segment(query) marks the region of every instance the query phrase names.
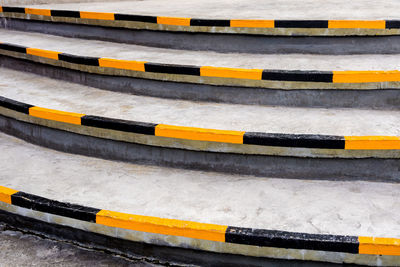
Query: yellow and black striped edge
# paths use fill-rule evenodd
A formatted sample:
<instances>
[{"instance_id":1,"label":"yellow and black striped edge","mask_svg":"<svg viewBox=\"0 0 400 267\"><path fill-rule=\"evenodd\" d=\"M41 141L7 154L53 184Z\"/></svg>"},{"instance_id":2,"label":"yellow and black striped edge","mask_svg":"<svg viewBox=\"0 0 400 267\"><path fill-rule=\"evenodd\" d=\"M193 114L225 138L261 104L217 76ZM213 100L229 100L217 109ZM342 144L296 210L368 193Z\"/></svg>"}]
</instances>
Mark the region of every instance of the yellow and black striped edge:
<instances>
[{"instance_id":1,"label":"yellow and black striped edge","mask_svg":"<svg viewBox=\"0 0 400 267\"><path fill-rule=\"evenodd\" d=\"M385 255L400 255L400 239L390 238L380 238L361 236L327 235L321 234L313 234L272 230L246 228L224 225L220 225L154 217L116 212L56 201L5 187L0 186L0 201L12 205L28 209L112 227L120 228L143 232L184 237L198 239L220 242L249 245L263 247L269 247L339 252L358 254Z\"/></svg>"},{"instance_id":2,"label":"yellow and black striped edge","mask_svg":"<svg viewBox=\"0 0 400 267\"><path fill-rule=\"evenodd\" d=\"M0 43L0 50L32 55L40 58L44 58L88 66L153 73L183 75L206 77L225 78L252 80L279 81L286 82L312 82L327 83L362 83L385 82L400 82L400 70L371 71L334 71L296 70L283 70L251 69L233 68L206 66L184 65L155 63L144 61L125 60L97 57L93 57L74 55L60 52L28 47L7 43Z\"/></svg>"},{"instance_id":3,"label":"yellow and black striped edge","mask_svg":"<svg viewBox=\"0 0 400 267\"><path fill-rule=\"evenodd\" d=\"M284 134L253 132L222 130L210 129L180 126L123 120L96 116L55 110L30 105L0 96L0 107L27 114L34 117L50 120L79 125L139 134L199 141L203 141L264 146L270 146L300 148L329 149L362 150L400 150L400 137L396 136L343 136L302 134Z\"/></svg>"},{"instance_id":4,"label":"yellow and black striped edge","mask_svg":"<svg viewBox=\"0 0 400 267\"><path fill-rule=\"evenodd\" d=\"M18 13L29 14L53 17L62 17L101 20L127 21L182 26L227 27L258 28L292 28L345 29L400 29L400 20L265 20L243 19L204 19L177 17L152 16L112 13L65 10L56 10L18 7L4 6L0 6L0 12L11 13Z\"/></svg>"}]
</instances>

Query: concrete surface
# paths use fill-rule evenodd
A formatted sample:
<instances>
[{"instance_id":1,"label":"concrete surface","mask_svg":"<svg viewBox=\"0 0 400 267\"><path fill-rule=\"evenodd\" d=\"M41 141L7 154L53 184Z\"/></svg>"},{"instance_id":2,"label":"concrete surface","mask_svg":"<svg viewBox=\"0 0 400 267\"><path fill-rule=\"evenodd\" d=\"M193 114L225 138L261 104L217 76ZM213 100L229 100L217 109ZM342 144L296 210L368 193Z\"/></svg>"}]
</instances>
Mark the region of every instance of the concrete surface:
<instances>
[{"instance_id":1,"label":"concrete surface","mask_svg":"<svg viewBox=\"0 0 400 267\"><path fill-rule=\"evenodd\" d=\"M264 55L239 53L220 53L205 51L188 51L123 44L101 41L87 40L34 33L23 32L0 29L0 42L7 42L24 46L57 51L79 55L88 56L105 57L118 59L144 61L171 64L241 68L279 69L290 70L324 70L328 71L337 70L395 70L400 68L400 54L390 55L314 55L292 54L269 54Z\"/></svg>"},{"instance_id":2,"label":"concrete surface","mask_svg":"<svg viewBox=\"0 0 400 267\"><path fill-rule=\"evenodd\" d=\"M370 0L355 0L351 1L337 0L309 0L301 1L301 5L298 0L265 0L261 1L257 0L207 0L203 1L191 0L171 0L167 1L159 0L133 1L105 1L97 3L58 4L53 0L52 4L42 5L43 8L61 9L91 11L114 12L152 15L182 17L225 19L235 18L240 19L351 19L378 19L399 18L398 11L400 4L397 0L387 0L383 2ZM15 0L2 0L12 4ZM37 0L33 0L33 4L37 3Z\"/></svg>"},{"instance_id":3,"label":"concrete surface","mask_svg":"<svg viewBox=\"0 0 400 267\"><path fill-rule=\"evenodd\" d=\"M0 133L1 165L0 185L58 200L129 213L237 226L315 233L361 235L389 237L400 237L400 216L396 208L400 203L400 184L365 182L314 181L261 178L165 168L122 163L62 153L29 144L16 138Z\"/></svg>"},{"instance_id":4,"label":"concrete surface","mask_svg":"<svg viewBox=\"0 0 400 267\"><path fill-rule=\"evenodd\" d=\"M264 106L254 106L183 101L131 95L106 91L84 86L51 79L27 73L2 68L0 72L0 95L23 102L43 107L73 112L146 122L219 129L254 131L277 133L327 134L338 135L400 135L400 117L398 111L387 111L347 109L291 108Z\"/></svg>"}]
</instances>

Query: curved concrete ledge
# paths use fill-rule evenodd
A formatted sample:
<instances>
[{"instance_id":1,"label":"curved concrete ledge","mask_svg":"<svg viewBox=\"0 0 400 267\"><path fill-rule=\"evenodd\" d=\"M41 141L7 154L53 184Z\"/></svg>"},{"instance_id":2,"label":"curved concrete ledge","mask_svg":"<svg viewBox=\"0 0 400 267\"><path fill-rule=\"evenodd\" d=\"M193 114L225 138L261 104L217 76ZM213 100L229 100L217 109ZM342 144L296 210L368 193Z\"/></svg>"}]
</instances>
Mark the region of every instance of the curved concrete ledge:
<instances>
[{"instance_id":1,"label":"curved concrete ledge","mask_svg":"<svg viewBox=\"0 0 400 267\"><path fill-rule=\"evenodd\" d=\"M260 257L306 260L388 266L398 265L400 252L399 239L362 236L348 236L313 234L236 227L227 225L220 225L177 220L138 215L128 214L56 201L9 188L0 186L0 208L3 212L16 214L20 220L29 221L20 215L49 224L53 224L70 227L92 233L124 240L173 247L177 247L223 253Z\"/></svg>"},{"instance_id":2,"label":"curved concrete ledge","mask_svg":"<svg viewBox=\"0 0 400 267\"><path fill-rule=\"evenodd\" d=\"M151 16L128 14L121 14L101 12L94 12L74 10L57 10L4 6L0 8L0 14L4 17L37 20L72 23L113 27L121 27L135 29L158 30L169 31L221 33L242 34L248 34L284 36L300 35L305 36L352 36L399 35L400 31L400 20L273 20L227 19L205 19L177 17Z\"/></svg>"},{"instance_id":3,"label":"curved concrete ledge","mask_svg":"<svg viewBox=\"0 0 400 267\"><path fill-rule=\"evenodd\" d=\"M33 106L0 97L0 130L37 144L63 151L117 160L186 168L275 177L318 179L330 179L398 181L400 156L400 137L364 136L335 136L274 134L206 129L127 121L67 112L62 112Z\"/></svg>"},{"instance_id":4,"label":"curved concrete ledge","mask_svg":"<svg viewBox=\"0 0 400 267\"><path fill-rule=\"evenodd\" d=\"M0 27L7 29L43 33L75 38L93 39L123 43L135 44L156 47L189 50L204 50L228 53L236 53L287 54L293 53L316 54L348 55L355 54L395 54L400 53L400 36L396 35L382 36L302 36L295 35L291 36L272 36L241 34L221 33L195 33L168 31L136 29L129 29L121 27L111 27L83 24L79 24L39 20L33 20L19 19L7 17L0 17Z\"/></svg>"}]
</instances>

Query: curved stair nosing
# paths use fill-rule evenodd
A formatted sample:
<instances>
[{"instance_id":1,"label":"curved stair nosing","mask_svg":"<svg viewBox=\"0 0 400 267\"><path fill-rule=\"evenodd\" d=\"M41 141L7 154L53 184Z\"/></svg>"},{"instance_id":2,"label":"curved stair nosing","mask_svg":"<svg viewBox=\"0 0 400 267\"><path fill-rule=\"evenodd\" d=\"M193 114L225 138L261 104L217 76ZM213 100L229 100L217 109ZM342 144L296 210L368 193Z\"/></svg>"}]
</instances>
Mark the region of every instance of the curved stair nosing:
<instances>
[{"instance_id":1,"label":"curved stair nosing","mask_svg":"<svg viewBox=\"0 0 400 267\"><path fill-rule=\"evenodd\" d=\"M263 257L287 258L305 260L330 261L341 261L349 263L368 264L375 264L379 263L388 264L399 263L400 247L400 239L392 238L381 238L365 236L350 236L323 234L312 234L272 230L247 228L203 223L129 214L56 201L5 187L0 186L0 209L13 213L49 222L59 224L134 241L218 252ZM339 253L340 256L332 257L331 252ZM172 235L179 238L171 238Z\"/></svg>"},{"instance_id":2,"label":"curved stair nosing","mask_svg":"<svg viewBox=\"0 0 400 267\"><path fill-rule=\"evenodd\" d=\"M353 36L400 35L400 20L273 20L251 19L204 19L177 17L154 16L97 12L80 11L74 10L56 10L18 7L4 6L0 6L0 16L7 17L38 20L107 26L110 27L123 27L137 29L146 29L150 30L200 32L217 33L250 34L284 36L300 35L307 36Z\"/></svg>"}]
</instances>

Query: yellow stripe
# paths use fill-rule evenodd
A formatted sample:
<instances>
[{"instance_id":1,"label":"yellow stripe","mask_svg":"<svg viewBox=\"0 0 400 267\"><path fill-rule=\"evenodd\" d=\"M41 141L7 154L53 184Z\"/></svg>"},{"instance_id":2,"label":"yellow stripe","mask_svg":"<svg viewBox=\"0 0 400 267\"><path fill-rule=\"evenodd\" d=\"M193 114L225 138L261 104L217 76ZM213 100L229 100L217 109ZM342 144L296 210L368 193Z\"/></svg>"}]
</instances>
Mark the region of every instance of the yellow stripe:
<instances>
[{"instance_id":1,"label":"yellow stripe","mask_svg":"<svg viewBox=\"0 0 400 267\"><path fill-rule=\"evenodd\" d=\"M25 13L28 14L40 15L47 16L51 16L51 11L48 9L41 9L29 8L25 8Z\"/></svg>"},{"instance_id":2,"label":"yellow stripe","mask_svg":"<svg viewBox=\"0 0 400 267\"><path fill-rule=\"evenodd\" d=\"M49 50L45 50L34 48L26 48L27 54L35 55L36 56L48 58L58 60L58 56L60 52L51 51Z\"/></svg>"},{"instance_id":3,"label":"yellow stripe","mask_svg":"<svg viewBox=\"0 0 400 267\"><path fill-rule=\"evenodd\" d=\"M0 12L3 12L3 9L1 5L0 8Z\"/></svg>"},{"instance_id":4,"label":"yellow stripe","mask_svg":"<svg viewBox=\"0 0 400 267\"><path fill-rule=\"evenodd\" d=\"M400 71L396 70L392 70L390 71L333 71L333 83L357 83L378 82L383 82L400 81Z\"/></svg>"},{"instance_id":5,"label":"yellow stripe","mask_svg":"<svg viewBox=\"0 0 400 267\"><path fill-rule=\"evenodd\" d=\"M155 217L134 215L116 212L105 210L101 210L96 216L96 223L108 226L145 232L177 236L200 239L223 242L225 241L225 234L227 226L200 223L170 219L164 219Z\"/></svg>"},{"instance_id":6,"label":"yellow stripe","mask_svg":"<svg viewBox=\"0 0 400 267\"><path fill-rule=\"evenodd\" d=\"M235 131L219 130L198 128L177 126L168 125L160 124L155 127L155 135L157 136L184 139L203 141L208 141L230 143L243 144L243 139L244 131Z\"/></svg>"},{"instance_id":7,"label":"yellow stripe","mask_svg":"<svg viewBox=\"0 0 400 267\"><path fill-rule=\"evenodd\" d=\"M0 201L3 202L10 204L12 204L11 201L11 195L15 194L16 193L20 191L12 189L6 187L0 186Z\"/></svg>"},{"instance_id":8,"label":"yellow stripe","mask_svg":"<svg viewBox=\"0 0 400 267\"><path fill-rule=\"evenodd\" d=\"M157 17L157 23L160 24L174 25L183 26L190 26L190 18L186 18L168 17Z\"/></svg>"},{"instance_id":9,"label":"yellow stripe","mask_svg":"<svg viewBox=\"0 0 400 267\"><path fill-rule=\"evenodd\" d=\"M82 18L91 19L108 20L114 20L114 13L108 13L92 12L80 11L80 17Z\"/></svg>"},{"instance_id":10,"label":"yellow stripe","mask_svg":"<svg viewBox=\"0 0 400 267\"><path fill-rule=\"evenodd\" d=\"M29 109L29 115L36 117L57 121L74 124L76 124L80 125L81 123L81 117L85 115L85 114L74 113L55 110L38 107L32 107L30 108Z\"/></svg>"},{"instance_id":11,"label":"yellow stripe","mask_svg":"<svg viewBox=\"0 0 400 267\"><path fill-rule=\"evenodd\" d=\"M385 29L386 27L386 22L383 20L370 21L362 20L329 20L328 23L328 28L356 28L377 29Z\"/></svg>"},{"instance_id":12,"label":"yellow stripe","mask_svg":"<svg viewBox=\"0 0 400 267\"><path fill-rule=\"evenodd\" d=\"M231 20L230 22L230 26L233 27L248 27L267 28L274 28L275 24L274 20Z\"/></svg>"},{"instance_id":13,"label":"yellow stripe","mask_svg":"<svg viewBox=\"0 0 400 267\"><path fill-rule=\"evenodd\" d=\"M365 149L370 150L387 150L400 149L400 137L390 136L345 136L345 149L361 150Z\"/></svg>"},{"instance_id":14,"label":"yellow stripe","mask_svg":"<svg viewBox=\"0 0 400 267\"><path fill-rule=\"evenodd\" d=\"M134 61L120 60L105 58L100 58L99 61L99 66L102 67L107 67L114 68L131 70L138 71L145 71L145 66L143 65L147 62L138 61Z\"/></svg>"},{"instance_id":15,"label":"yellow stripe","mask_svg":"<svg viewBox=\"0 0 400 267\"><path fill-rule=\"evenodd\" d=\"M204 66L200 68L200 76L216 77L233 78L244 79L261 80L262 78L262 69L244 69L232 68L214 67L208 66Z\"/></svg>"},{"instance_id":16,"label":"yellow stripe","mask_svg":"<svg viewBox=\"0 0 400 267\"><path fill-rule=\"evenodd\" d=\"M359 239L359 254L385 255L387 255L400 256L400 239L390 238L384 238L364 237L361 236L357 239Z\"/></svg>"}]
</instances>

